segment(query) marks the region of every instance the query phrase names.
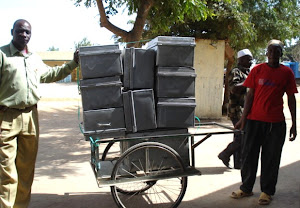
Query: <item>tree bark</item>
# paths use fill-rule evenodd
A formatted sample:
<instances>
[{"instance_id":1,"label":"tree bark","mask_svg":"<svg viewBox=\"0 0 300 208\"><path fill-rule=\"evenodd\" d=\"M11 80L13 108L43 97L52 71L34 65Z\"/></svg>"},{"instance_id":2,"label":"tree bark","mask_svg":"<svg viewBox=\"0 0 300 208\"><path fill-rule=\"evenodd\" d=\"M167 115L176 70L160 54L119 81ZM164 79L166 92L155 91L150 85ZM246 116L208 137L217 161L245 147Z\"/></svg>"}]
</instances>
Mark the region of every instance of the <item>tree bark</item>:
<instances>
[{"instance_id":1,"label":"tree bark","mask_svg":"<svg viewBox=\"0 0 300 208\"><path fill-rule=\"evenodd\" d=\"M223 115L227 115L227 108L229 100L228 83L228 76L232 69L233 65L235 61L235 52L231 47L229 44L229 41L226 41L225 44L225 60L227 60L226 72L225 77L225 83L224 96L222 108L222 113Z\"/></svg>"},{"instance_id":2,"label":"tree bark","mask_svg":"<svg viewBox=\"0 0 300 208\"><path fill-rule=\"evenodd\" d=\"M146 19L151 8L153 6L154 0L142 1L137 13L136 19L132 30L128 32L116 26L109 21L106 15L102 0L97 0L97 5L100 16L100 27L104 27L116 35L122 37L125 42L128 43L126 47L131 47L138 46L140 40L142 36L143 30L145 23Z\"/></svg>"}]
</instances>

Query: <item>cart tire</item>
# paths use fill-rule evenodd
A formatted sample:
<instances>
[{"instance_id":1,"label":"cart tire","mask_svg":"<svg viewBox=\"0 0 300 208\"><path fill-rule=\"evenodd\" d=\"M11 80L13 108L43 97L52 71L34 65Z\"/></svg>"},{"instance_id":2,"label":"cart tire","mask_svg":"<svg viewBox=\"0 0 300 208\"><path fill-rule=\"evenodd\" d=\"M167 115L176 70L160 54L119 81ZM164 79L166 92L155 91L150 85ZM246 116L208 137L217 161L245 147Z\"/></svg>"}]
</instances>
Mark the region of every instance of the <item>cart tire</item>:
<instances>
[{"instance_id":1,"label":"cart tire","mask_svg":"<svg viewBox=\"0 0 300 208\"><path fill-rule=\"evenodd\" d=\"M118 206L123 208L144 207L161 207L176 208L181 202L185 193L187 185L187 176L179 176L185 172L185 167L178 153L170 147L164 144L156 142L143 142L131 147L123 153L116 163L112 171L111 180L116 180L116 185L111 186L111 192L114 200ZM117 184L118 180L127 181L127 183ZM165 176L176 173L178 175Z\"/></svg>"},{"instance_id":2,"label":"cart tire","mask_svg":"<svg viewBox=\"0 0 300 208\"><path fill-rule=\"evenodd\" d=\"M114 142L109 142L104 151L103 152L101 159L101 161L105 161L107 155L109 150L110 150L110 148L116 143ZM142 192L148 189L156 183L155 181L148 181L150 182L145 182L145 187L142 189L138 191ZM134 194L137 192L135 191L130 191L117 188L117 191L121 193L131 195L129 194Z\"/></svg>"},{"instance_id":3,"label":"cart tire","mask_svg":"<svg viewBox=\"0 0 300 208\"><path fill-rule=\"evenodd\" d=\"M105 161L106 157L108 152L115 142L113 141L111 142L109 142L106 147L104 151L103 152L101 159L101 161Z\"/></svg>"}]
</instances>

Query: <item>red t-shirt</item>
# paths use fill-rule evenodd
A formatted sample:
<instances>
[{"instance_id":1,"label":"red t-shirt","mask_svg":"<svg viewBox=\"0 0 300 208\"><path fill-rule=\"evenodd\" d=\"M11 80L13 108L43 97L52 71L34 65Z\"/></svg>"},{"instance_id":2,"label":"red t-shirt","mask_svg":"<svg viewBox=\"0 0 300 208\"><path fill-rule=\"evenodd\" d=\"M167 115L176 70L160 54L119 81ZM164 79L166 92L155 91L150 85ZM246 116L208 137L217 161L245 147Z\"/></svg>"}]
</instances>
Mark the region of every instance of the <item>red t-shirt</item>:
<instances>
[{"instance_id":1,"label":"red t-shirt","mask_svg":"<svg viewBox=\"0 0 300 208\"><path fill-rule=\"evenodd\" d=\"M289 95L293 94L298 92L296 87L295 78L292 70L288 67L280 64L280 68L273 68L269 67L266 63L262 63L255 66L250 72L248 76L243 85L248 88L254 88L254 98L250 113L248 115L248 119L261 121L268 122L280 122L285 120L283 109L283 96L285 92Z\"/></svg>"}]
</instances>

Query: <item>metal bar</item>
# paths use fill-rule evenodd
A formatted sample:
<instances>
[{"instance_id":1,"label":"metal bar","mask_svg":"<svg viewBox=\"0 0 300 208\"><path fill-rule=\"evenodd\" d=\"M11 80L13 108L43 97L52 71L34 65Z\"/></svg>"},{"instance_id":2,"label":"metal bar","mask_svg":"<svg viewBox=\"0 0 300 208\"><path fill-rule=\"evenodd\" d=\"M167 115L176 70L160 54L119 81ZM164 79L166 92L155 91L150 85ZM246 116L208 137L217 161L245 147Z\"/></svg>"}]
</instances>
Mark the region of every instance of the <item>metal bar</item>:
<instances>
[{"instance_id":1,"label":"metal bar","mask_svg":"<svg viewBox=\"0 0 300 208\"><path fill-rule=\"evenodd\" d=\"M192 144L192 149L194 149L199 145L209 138L210 136L211 138L212 134L207 134L204 138L193 145Z\"/></svg>"},{"instance_id":2,"label":"metal bar","mask_svg":"<svg viewBox=\"0 0 300 208\"><path fill-rule=\"evenodd\" d=\"M240 130L234 130L236 131L216 132L196 133L194 134L189 133L185 134L172 134L164 135L146 136L133 137L127 138L113 138L115 139L110 138L98 140L95 142L100 143L108 143L112 141L116 142L123 141L133 140L140 139L147 139L151 140L151 138L156 138L169 137L186 136L203 136L209 134L213 135L222 134L231 134L236 132L240 132Z\"/></svg>"},{"instance_id":3,"label":"metal bar","mask_svg":"<svg viewBox=\"0 0 300 208\"><path fill-rule=\"evenodd\" d=\"M192 147L194 144L194 136L191 136L191 158L192 167L195 167L195 155L194 148L192 148Z\"/></svg>"},{"instance_id":4,"label":"metal bar","mask_svg":"<svg viewBox=\"0 0 300 208\"><path fill-rule=\"evenodd\" d=\"M157 175L141 176L142 177L132 178L125 178L116 180L112 180L109 178L104 179L100 178L97 178L98 186L101 187L106 186L110 186L122 184L137 182L141 182L152 181L167 179L171 178L182 177L197 175L201 175L201 172L198 170L192 167L187 167L183 172L182 170L166 172L167 173L161 173Z\"/></svg>"},{"instance_id":5,"label":"metal bar","mask_svg":"<svg viewBox=\"0 0 300 208\"><path fill-rule=\"evenodd\" d=\"M146 139L149 138L167 137L184 136L201 136L209 134L226 134L240 132L242 131L238 130L237 130L231 127L214 122L204 122L206 123L201 123L194 126L196 127L207 126L209 125L214 126L218 126L223 128L227 130L231 130L230 132L226 131L228 132L221 131L223 132L215 132L197 133L193 134L189 133L185 133L163 134L156 134L158 135L152 134L153 135L136 136L132 135L129 137L109 138L99 138L95 132L95 135L90 135L91 138L96 137L95 142L98 143L108 143L114 140L115 142L127 140L132 140L144 138Z\"/></svg>"}]
</instances>

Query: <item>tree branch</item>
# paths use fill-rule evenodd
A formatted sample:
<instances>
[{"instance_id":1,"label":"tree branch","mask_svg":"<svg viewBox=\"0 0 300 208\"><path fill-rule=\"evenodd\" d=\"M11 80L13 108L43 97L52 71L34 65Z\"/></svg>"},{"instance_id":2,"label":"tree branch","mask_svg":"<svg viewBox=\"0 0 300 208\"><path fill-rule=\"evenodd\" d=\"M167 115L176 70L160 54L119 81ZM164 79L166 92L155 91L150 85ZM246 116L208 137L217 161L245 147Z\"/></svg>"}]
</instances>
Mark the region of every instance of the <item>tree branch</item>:
<instances>
[{"instance_id":1,"label":"tree branch","mask_svg":"<svg viewBox=\"0 0 300 208\"><path fill-rule=\"evenodd\" d=\"M142 35L146 19L151 8L153 6L154 0L142 1L140 6L138 9L136 20L134 24L134 26L132 30L128 32L112 24L108 19L106 15L102 0L95 0L97 1L97 5L100 16L100 27L104 27L116 35L122 37L125 42L130 42L139 41ZM131 43L126 47L129 47L137 45L136 43Z\"/></svg>"},{"instance_id":2,"label":"tree branch","mask_svg":"<svg viewBox=\"0 0 300 208\"><path fill-rule=\"evenodd\" d=\"M121 36L123 38L127 36L128 34L128 32L112 24L108 19L106 15L102 0L95 0L97 1L97 5L100 16L100 26L103 27L104 27L113 33L118 36Z\"/></svg>"},{"instance_id":3,"label":"tree branch","mask_svg":"<svg viewBox=\"0 0 300 208\"><path fill-rule=\"evenodd\" d=\"M130 32L131 39L136 41L140 40L148 14L150 10L153 5L154 1L153 0L149 0L147 1L141 1L141 4L138 10L135 23L133 28Z\"/></svg>"}]
</instances>

